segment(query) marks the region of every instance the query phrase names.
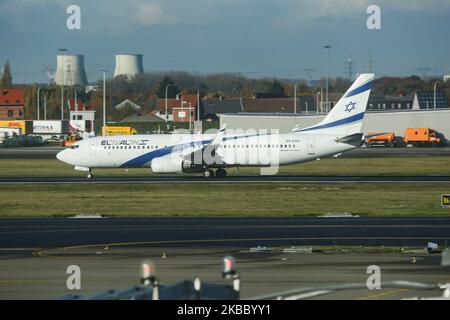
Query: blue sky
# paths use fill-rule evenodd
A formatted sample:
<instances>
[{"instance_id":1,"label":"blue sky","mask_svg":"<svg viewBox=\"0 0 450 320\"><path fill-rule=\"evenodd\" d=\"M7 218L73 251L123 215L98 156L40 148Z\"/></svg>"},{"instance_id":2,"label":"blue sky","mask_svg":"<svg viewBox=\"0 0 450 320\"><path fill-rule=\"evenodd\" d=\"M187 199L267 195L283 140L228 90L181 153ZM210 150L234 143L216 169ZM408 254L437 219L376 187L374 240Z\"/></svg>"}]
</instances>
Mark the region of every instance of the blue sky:
<instances>
[{"instance_id":1,"label":"blue sky","mask_svg":"<svg viewBox=\"0 0 450 320\"><path fill-rule=\"evenodd\" d=\"M201 73L228 72L242 72L251 77L307 78L308 74L304 69L313 69L312 78L320 78L326 73L326 52L322 45L330 43L333 47L330 52L330 76L345 76L345 62L348 56L353 57L355 73L368 71L369 54L373 57L374 70L377 76L387 75L402 76L421 73L418 68L428 67L428 74L450 74L450 0L384 0L375 2L363 0L338 1L334 0L92 0L0 0L0 63L10 60L15 83L46 82L45 69L55 69L57 48L68 48L70 53L85 55L85 65L90 82L101 78L100 70L106 67L114 70L114 55L120 53L144 53L144 70L149 71L182 70ZM66 7L76 3L81 9L81 30L67 30L66 25ZM371 3L381 7L381 30L369 30L366 26L367 15L366 10Z\"/></svg>"}]
</instances>

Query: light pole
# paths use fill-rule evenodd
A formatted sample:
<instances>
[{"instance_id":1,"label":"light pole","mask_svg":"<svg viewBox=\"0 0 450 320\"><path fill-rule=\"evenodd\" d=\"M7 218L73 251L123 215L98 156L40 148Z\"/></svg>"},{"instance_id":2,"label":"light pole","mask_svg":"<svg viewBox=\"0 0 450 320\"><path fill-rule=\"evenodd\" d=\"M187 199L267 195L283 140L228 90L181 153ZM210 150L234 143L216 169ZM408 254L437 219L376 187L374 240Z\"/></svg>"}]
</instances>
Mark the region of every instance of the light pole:
<instances>
[{"instance_id":1,"label":"light pole","mask_svg":"<svg viewBox=\"0 0 450 320\"><path fill-rule=\"evenodd\" d=\"M41 87L38 87L37 94L37 120L40 120L40 93Z\"/></svg>"},{"instance_id":2,"label":"light pole","mask_svg":"<svg viewBox=\"0 0 450 320\"><path fill-rule=\"evenodd\" d=\"M434 105L434 109L436 109L436 93L437 85L439 81L436 81L434 84L434 93L433 97Z\"/></svg>"},{"instance_id":3,"label":"light pole","mask_svg":"<svg viewBox=\"0 0 450 320\"><path fill-rule=\"evenodd\" d=\"M103 74L103 126L102 135L104 136L106 132L106 72L108 72L108 70L106 69L102 69L104 70L101 70Z\"/></svg>"},{"instance_id":4,"label":"light pole","mask_svg":"<svg viewBox=\"0 0 450 320\"><path fill-rule=\"evenodd\" d=\"M326 78L326 107L328 110L329 100L328 92L329 88L329 69L329 51L328 49L330 49L333 47L330 45L325 45L324 48L327 49L327 67Z\"/></svg>"},{"instance_id":5,"label":"light pole","mask_svg":"<svg viewBox=\"0 0 450 320\"><path fill-rule=\"evenodd\" d=\"M77 114L78 117L78 110L77 95L77 85L74 85L74 108L75 114Z\"/></svg>"},{"instance_id":6,"label":"light pole","mask_svg":"<svg viewBox=\"0 0 450 320\"><path fill-rule=\"evenodd\" d=\"M319 112L319 98L320 92L317 92L316 97L316 114L319 114L320 110Z\"/></svg>"},{"instance_id":7,"label":"light pole","mask_svg":"<svg viewBox=\"0 0 450 320\"><path fill-rule=\"evenodd\" d=\"M47 97L44 93L44 120L47 120Z\"/></svg>"},{"instance_id":8,"label":"light pole","mask_svg":"<svg viewBox=\"0 0 450 320\"><path fill-rule=\"evenodd\" d=\"M65 64L65 60L62 58L63 59L61 83L61 120L64 120L64 78L65 70L64 68ZM62 49L58 49L60 53L68 51L66 50L68 49L63 48Z\"/></svg>"},{"instance_id":9,"label":"light pole","mask_svg":"<svg viewBox=\"0 0 450 320\"><path fill-rule=\"evenodd\" d=\"M165 91L165 111L166 125L166 129L169 130L168 119L168 88L172 86L172 84L170 84L166 86Z\"/></svg>"},{"instance_id":10,"label":"light pole","mask_svg":"<svg viewBox=\"0 0 450 320\"><path fill-rule=\"evenodd\" d=\"M197 121L200 122L200 94L198 86L197 89Z\"/></svg>"},{"instance_id":11,"label":"light pole","mask_svg":"<svg viewBox=\"0 0 450 320\"><path fill-rule=\"evenodd\" d=\"M296 115L297 111L297 88L298 82L297 82L294 87L294 112Z\"/></svg>"},{"instance_id":12,"label":"light pole","mask_svg":"<svg viewBox=\"0 0 450 320\"><path fill-rule=\"evenodd\" d=\"M192 125L191 127L192 119L192 106L190 101L189 104L189 133L193 132L192 131Z\"/></svg>"}]
</instances>

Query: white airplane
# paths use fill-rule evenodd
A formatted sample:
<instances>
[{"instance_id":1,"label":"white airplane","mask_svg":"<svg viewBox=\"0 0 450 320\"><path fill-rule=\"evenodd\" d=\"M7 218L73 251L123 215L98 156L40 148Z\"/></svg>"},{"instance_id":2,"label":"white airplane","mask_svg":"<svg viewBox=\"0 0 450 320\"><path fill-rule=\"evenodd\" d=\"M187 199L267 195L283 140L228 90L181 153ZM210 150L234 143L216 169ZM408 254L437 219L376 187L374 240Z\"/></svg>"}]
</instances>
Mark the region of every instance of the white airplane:
<instances>
[{"instance_id":1,"label":"white airplane","mask_svg":"<svg viewBox=\"0 0 450 320\"><path fill-rule=\"evenodd\" d=\"M339 154L359 147L363 142L362 124L374 77L374 74L361 74L334 107L319 124L303 128L297 126L288 134L260 133L231 133L223 127L216 134L169 134L114 136L101 136L82 140L57 154L57 159L73 166L75 170L87 172L87 178L93 178L92 168L125 168L150 167L153 173L203 173L204 177L226 177L226 168L247 166L260 167L272 167L305 162Z\"/></svg>"}]
</instances>

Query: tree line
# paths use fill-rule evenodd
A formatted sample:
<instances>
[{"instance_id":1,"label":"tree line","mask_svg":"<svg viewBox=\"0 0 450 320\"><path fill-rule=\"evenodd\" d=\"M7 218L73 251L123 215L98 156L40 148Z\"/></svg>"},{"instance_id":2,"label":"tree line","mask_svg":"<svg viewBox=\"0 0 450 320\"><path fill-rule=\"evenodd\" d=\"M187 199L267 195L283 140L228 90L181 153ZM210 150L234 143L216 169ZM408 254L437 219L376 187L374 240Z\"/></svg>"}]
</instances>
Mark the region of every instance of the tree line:
<instances>
[{"instance_id":1,"label":"tree line","mask_svg":"<svg viewBox=\"0 0 450 320\"><path fill-rule=\"evenodd\" d=\"M129 108L119 111L112 108L126 99L130 100L147 109L151 109L155 104L157 98L164 98L167 90L167 98L174 98L179 94L195 94L199 92L201 97L214 98L230 98L234 97L251 98L257 93L264 93L268 96L281 97L294 97L294 87L297 82L297 95L314 95L325 87L325 80L317 81L313 85L305 80L280 79L272 78L252 79L240 74L226 73L202 75L181 71L174 71L170 72L152 72L140 74L130 79L125 76L120 76L106 80L106 100L108 120L113 121L121 120L133 111ZM410 95L419 90L432 90L436 80L442 79L430 79L424 80L414 75L406 78L386 77L375 79L371 95L386 95L403 96ZM46 98L47 106L47 119L60 119L61 87L55 85L41 86L41 120L43 116L43 99ZM97 116L102 113L103 105L103 84L100 79L96 84L96 89L87 92L77 87L77 97L92 109L97 111ZM25 89L25 119L36 119L37 94L38 84L20 86ZM344 93L351 84L351 80L338 77L329 81L329 92ZM8 62L4 65L0 85L2 89L13 88L11 69ZM74 98L76 88L64 86L66 120L68 117L67 100ZM441 80L437 89L450 92L450 82L443 84Z\"/></svg>"}]
</instances>

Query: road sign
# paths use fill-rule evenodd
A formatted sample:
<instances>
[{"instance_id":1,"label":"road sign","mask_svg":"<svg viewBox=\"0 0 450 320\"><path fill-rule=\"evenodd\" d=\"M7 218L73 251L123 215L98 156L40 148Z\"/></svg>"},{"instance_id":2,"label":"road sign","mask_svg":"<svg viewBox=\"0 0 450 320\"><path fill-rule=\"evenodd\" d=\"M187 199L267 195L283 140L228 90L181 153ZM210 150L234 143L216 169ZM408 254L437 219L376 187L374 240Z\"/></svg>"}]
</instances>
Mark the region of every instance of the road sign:
<instances>
[{"instance_id":1,"label":"road sign","mask_svg":"<svg viewBox=\"0 0 450 320\"><path fill-rule=\"evenodd\" d=\"M450 207L450 194L443 194L442 197L442 206L446 207Z\"/></svg>"}]
</instances>

